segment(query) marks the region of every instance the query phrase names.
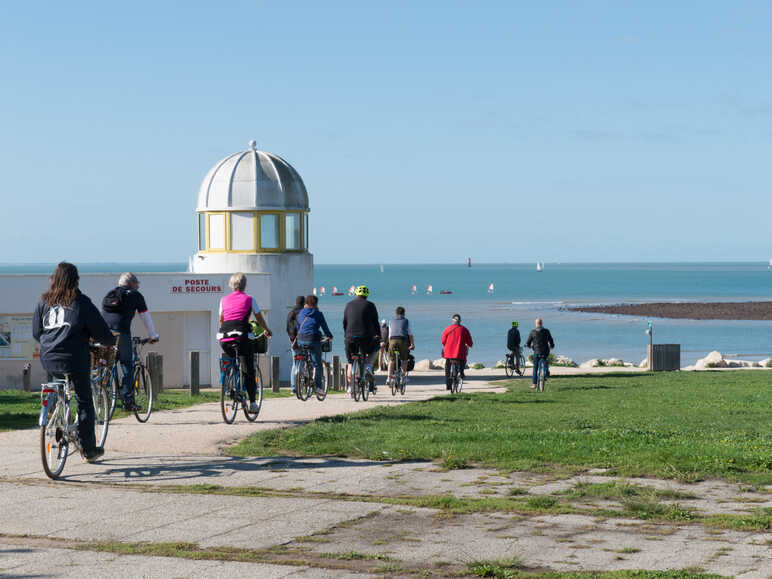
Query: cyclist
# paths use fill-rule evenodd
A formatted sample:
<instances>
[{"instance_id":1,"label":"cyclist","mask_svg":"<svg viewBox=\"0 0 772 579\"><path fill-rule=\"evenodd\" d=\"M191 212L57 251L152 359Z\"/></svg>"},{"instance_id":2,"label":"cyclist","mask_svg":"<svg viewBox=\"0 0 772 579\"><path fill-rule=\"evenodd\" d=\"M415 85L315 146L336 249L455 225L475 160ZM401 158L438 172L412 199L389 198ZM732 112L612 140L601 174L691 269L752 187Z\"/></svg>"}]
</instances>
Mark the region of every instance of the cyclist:
<instances>
[{"instance_id":1,"label":"cyclist","mask_svg":"<svg viewBox=\"0 0 772 579\"><path fill-rule=\"evenodd\" d=\"M408 359L409 351L415 348L414 341L414 337L410 327L409 321L405 316L405 308L400 306L395 309L396 317L390 321L388 325L389 339L388 343L389 347L388 352L390 357L389 361L387 385L389 385L394 378L394 368L395 364L394 355L394 349L398 347L400 358L403 364L403 372Z\"/></svg>"},{"instance_id":2,"label":"cyclist","mask_svg":"<svg viewBox=\"0 0 772 579\"><path fill-rule=\"evenodd\" d=\"M461 325L461 318L459 314L454 314L451 319L452 323L445 329L442 335L441 340L443 347L443 356L446 360L445 367L446 389L450 391L451 387L450 364L447 360L456 359L460 361L460 369L461 377L464 378L464 369L466 364L468 348L473 347L473 341L470 332L465 326Z\"/></svg>"},{"instance_id":3,"label":"cyclist","mask_svg":"<svg viewBox=\"0 0 772 579\"><path fill-rule=\"evenodd\" d=\"M377 309L374 303L368 300L369 290L367 286L361 285L355 288L355 298L347 303L344 312L343 325L344 333L345 351L347 358L347 377L350 385L352 381L352 354L357 353L360 343L366 356L365 364L371 391L376 392L373 370L373 364L380 341L380 328Z\"/></svg>"},{"instance_id":4,"label":"cyclist","mask_svg":"<svg viewBox=\"0 0 772 579\"><path fill-rule=\"evenodd\" d=\"M40 359L44 369L51 374L70 373L78 410L78 435L86 462L93 462L104 454L104 448L96 446L95 431L95 414L90 379L89 337L104 345L113 345L115 339L105 321L89 298L79 291L79 275L76 266L67 262L60 262L50 278L50 287L36 307L33 318L33 336L40 344Z\"/></svg>"},{"instance_id":5,"label":"cyclist","mask_svg":"<svg viewBox=\"0 0 772 579\"><path fill-rule=\"evenodd\" d=\"M539 363L543 361L545 367L545 371L549 376L548 359L550 349L554 349L555 345L551 334L549 330L543 327L541 318L536 318L535 323L535 327L530 333L526 342L526 347L533 349L533 375L531 389L536 388Z\"/></svg>"},{"instance_id":6,"label":"cyclist","mask_svg":"<svg viewBox=\"0 0 772 579\"><path fill-rule=\"evenodd\" d=\"M256 391L256 380L254 362L254 357L249 337L250 331L249 319L253 316L258 323L264 328L265 335L270 338L272 334L267 325L254 298L244 293L246 286L246 276L240 272L232 275L229 281L229 285L233 291L220 300L219 311L219 319L220 327L218 335L223 353L232 358L238 356L242 370L246 377L246 387L250 400L250 412L255 413L260 410L255 401Z\"/></svg>"},{"instance_id":7,"label":"cyclist","mask_svg":"<svg viewBox=\"0 0 772 579\"><path fill-rule=\"evenodd\" d=\"M291 346L295 343L297 335L297 318L299 313L304 307L306 299L305 296L297 296L295 305L288 314L286 324L286 329L290 342ZM297 361L294 360L294 354L290 378L290 384L291 394L295 393L297 367Z\"/></svg>"},{"instance_id":8,"label":"cyclist","mask_svg":"<svg viewBox=\"0 0 772 579\"><path fill-rule=\"evenodd\" d=\"M310 346L312 362L315 369L315 386L317 394L323 394L322 381L322 363L321 340L322 334L331 340L333 336L329 329L324 316L322 312L318 310L318 298L314 295L307 295L305 302L305 306L299 313L297 319L297 346Z\"/></svg>"},{"instance_id":9,"label":"cyclist","mask_svg":"<svg viewBox=\"0 0 772 579\"><path fill-rule=\"evenodd\" d=\"M378 357L378 368L382 370L386 369L389 340L389 327L386 319L382 319L380 329L380 347Z\"/></svg>"},{"instance_id":10,"label":"cyclist","mask_svg":"<svg viewBox=\"0 0 772 579\"><path fill-rule=\"evenodd\" d=\"M518 321L512 321L512 327L508 330L507 339L507 347L513 360L515 369L519 373L520 369L519 365L520 361L520 355L519 357L521 342L521 336L518 328L519 324Z\"/></svg>"},{"instance_id":11,"label":"cyclist","mask_svg":"<svg viewBox=\"0 0 772 579\"><path fill-rule=\"evenodd\" d=\"M109 292L103 300L102 309L102 314L110 329L119 333L118 356L123 372L121 395L124 409L131 411L136 408L132 386L133 372L132 364L133 360L131 325L134 316L137 312L145 327L151 343L157 342L159 338L148 310L144 296L139 291L140 283L136 275L130 272L120 274L117 287Z\"/></svg>"}]
</instances>

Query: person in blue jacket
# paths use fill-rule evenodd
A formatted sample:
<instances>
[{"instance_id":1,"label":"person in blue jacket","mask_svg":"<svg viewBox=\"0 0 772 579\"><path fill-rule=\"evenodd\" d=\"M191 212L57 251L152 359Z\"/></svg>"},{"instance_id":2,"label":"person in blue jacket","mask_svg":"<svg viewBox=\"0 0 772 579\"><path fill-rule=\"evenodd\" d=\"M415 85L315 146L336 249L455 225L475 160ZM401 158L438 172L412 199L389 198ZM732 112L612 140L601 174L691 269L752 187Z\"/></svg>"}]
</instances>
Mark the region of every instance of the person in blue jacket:
<instances>
[{"instance_id":1,"label":"person in blue jacket","mask_svg":"<svg viewBox=\"0 0 772 579\"><path fill-rule=\"evenodd\" d=\"M333 336L329 329L323 314L318 308L318 298L314 295L307 295L304 308L298 313L297 320L297 344L300 346L311 346L311 352L312 362L315 368L315 388L318 393L322 393L322 364L321 339L323 335L332 340Z\"/></svg>"}]
</instances>

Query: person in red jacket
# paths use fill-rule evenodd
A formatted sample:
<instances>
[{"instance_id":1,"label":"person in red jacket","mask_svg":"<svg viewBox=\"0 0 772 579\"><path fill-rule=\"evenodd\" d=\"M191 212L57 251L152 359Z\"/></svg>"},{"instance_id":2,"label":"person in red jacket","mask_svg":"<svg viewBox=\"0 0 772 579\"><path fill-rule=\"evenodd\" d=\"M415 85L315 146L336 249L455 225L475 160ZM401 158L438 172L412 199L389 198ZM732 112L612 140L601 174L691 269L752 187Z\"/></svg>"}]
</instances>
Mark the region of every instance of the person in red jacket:
<instances>
[{"instance_id":1,"label":"person in red jacket","mask_svg":"<svg viewBox=\"0 0 772 579\"><path fill-rule=\"evenodd\" d=\"M443 356L446 360L445 369L446 385L446 389L450 391L450 365L447 360L452 359L456 359L460 360L461 373L462 379L464 376L463 370L466 364L468 348L473 347L473 341L469 330L460 323L461 319L459 314L452 315L452 323L444 330L441 340L443 347Z\"/></svg>"}]
</instances>

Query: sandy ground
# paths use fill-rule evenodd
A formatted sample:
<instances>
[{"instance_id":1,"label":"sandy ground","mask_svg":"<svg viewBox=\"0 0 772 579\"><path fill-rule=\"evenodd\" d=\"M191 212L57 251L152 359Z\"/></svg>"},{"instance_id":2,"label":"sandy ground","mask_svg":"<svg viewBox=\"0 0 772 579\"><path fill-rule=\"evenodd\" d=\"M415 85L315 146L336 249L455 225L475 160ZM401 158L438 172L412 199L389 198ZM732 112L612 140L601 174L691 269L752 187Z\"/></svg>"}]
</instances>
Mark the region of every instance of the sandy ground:
<instances>
[{"instance_id":1,"label":"sandy ground","mask_svg":"<svg viewBox=\"0 0 772 579\"><path fill-rule=\"evenodd\" d=\"M241 415L233 426L222 423L218 403L156 414L143 426L130 417L111 424L104 461L90 466L75 456L69 458L62 481L50 482L41 472L36 429L0 434L0 575L23 576L191 576L223 576L230 573L266 577L337 577L420 572L441 576L466 569L468 561L517 557L531 570L584 570L700 568L708 572L745 577L772 576L772 534L721 530L694 524L654 523L640 520L600 517L595 514L525 515L498 513L452 515L439 510L386 503L389 497L449 494L458 497L550 496L572 488L579 482L616 481L600 470L567 477L478 469L446 471L428 462L378 462L327 457L232 458L222 455L223 447L259 429L290 427L315 418L385 404L398 404L444 394L440 372L415 375L405 398L393 397L383 389L368 403L356 403L337 393L322 402L267 398L259 422L250 425ZM642 479L627 482L690 493L691 498L676 501L701 513L746 514L760 507L772 507L772 489L756 491L718 480L683 485L672 481ZM267 550L268 562L198 561L142 555L114 555L89 545L96 540L151 544L183 541L198 544L201 549L237 548ZM490 371L470 371L466 391L496 390ZM235 495L208 494L194 485L214 485ZM617 506L611 501L576 503L586 509ZM256 496L236 496L246 487L259 490Z\"/></svg>"}]
</instances>

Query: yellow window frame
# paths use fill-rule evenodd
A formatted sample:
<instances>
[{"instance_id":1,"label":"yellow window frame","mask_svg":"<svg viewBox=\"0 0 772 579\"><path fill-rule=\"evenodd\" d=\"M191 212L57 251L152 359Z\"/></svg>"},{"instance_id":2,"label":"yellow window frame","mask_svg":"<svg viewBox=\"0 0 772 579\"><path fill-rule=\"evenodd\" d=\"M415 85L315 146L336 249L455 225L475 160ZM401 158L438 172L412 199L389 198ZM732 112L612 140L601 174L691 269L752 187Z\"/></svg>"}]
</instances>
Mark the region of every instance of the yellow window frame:
<instances>
[{"instance_id":1,"label":"yellow window frame","mask_svg":"<svg viewBox=\"0 0 772 579\"><path fill-rule=\"evenodd\" d=\"M255 253L258 246L257 244L259 239L257 235L258 221L259 221L256 217L257 213L253 211L233 211L227 213L227 234L226 243L227 251L231 253ZM232 249L231 215L234 213L251 214L253 225L253 245L251 249L241 250Z\"/></svg>"},{"instance_id":2,"label":"yellow window frame","mask_svg":"<svg viewBox=\"0 0 772 579\"><path fill-rule=\"evenodd\" d=\"M224 253L228 251L228 246L229 221L227 212L222 211L218 212L206 212L206 240L207 246L206 251L209 253ZM210 226L210 217L214 215L222 215L224 218L224 230L225 238L223 241L223 248L211 249Z\"/></svg>"},{"instance_id":3,"label":"yellow window frame","mask_svg":"<svg viewBox=\"0 0 772 579\"><path fill-rule=\"evenodd\" d=\"M299 223L299 247L291 249L286 247L286 232L282 238L282 246L284 246L286 252L301 253L305 251L304 244L304 217L307 213L300 211L287 211L282 213L285 215L282 219L282 224L286 226L286 216L292 214L297 215Z\"/></svg>"},{"instance_id":4,"label":"yellow window frame","mask_svg":"<svg viewBox=\"0 0 772 579\"><path fill-rule=\"evenodd\" d=\"M261 253L281 253L285 251L284 246L284 220L283 216L285 212L281 211L257 211L258 230L258 251ZM278 215L279 229L278 233L279 237L279 248L262 248L262 225L260 217L263 215Z\"/></svg>"}]
</instances>

